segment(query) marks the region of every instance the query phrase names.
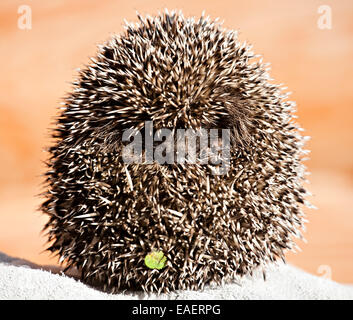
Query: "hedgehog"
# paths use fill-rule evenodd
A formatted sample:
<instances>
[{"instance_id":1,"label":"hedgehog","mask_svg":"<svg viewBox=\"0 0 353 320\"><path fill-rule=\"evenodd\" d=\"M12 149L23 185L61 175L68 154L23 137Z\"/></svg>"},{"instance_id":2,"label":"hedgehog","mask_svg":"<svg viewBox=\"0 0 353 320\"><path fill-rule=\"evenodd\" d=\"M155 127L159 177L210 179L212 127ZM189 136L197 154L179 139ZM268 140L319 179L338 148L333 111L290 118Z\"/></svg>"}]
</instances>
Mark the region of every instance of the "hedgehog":
<instances>
[{"instance_id":1,"label":"hedgehog","mask_svg":"<svg viewBox=\"0 0 353 320\"><path fill-rule=\"evenodd\" d=\"M251 45L239 41L237 32L225 29L218 21L202 15L199 19L183 17L182 12L166 11L155 16L138 16L138 22L126 24L124 33L113 36L98 48L98 52L78 73L71 92L67 94L52 131L53 142L48 150L45 196L41 209L49 218L44 228L47 232L49 251L58 256L67 269L73 267L80 271L82 281L114 293L124 290L140 290L159 293L185 289L200 290L207 284L220 284L238 279L259 269L263 270L267 263L284 260L286 251L296 249L295 238L302 238L305 220L303 206L310 205L305 198L308 193L304 188L306 169L303 164L305 137L300 134L302 130L295 119L296 104L288 99L284 86L274 84L269 75L269 65L263 62L262 57L253 53ZM153 121L153 129L227 129L230 133L227 171L215 175L216 166L209 163L169 163L124 161L124 148L123 133L127 130L146 132L146 121Z\"/></svg>"}]
</instances>

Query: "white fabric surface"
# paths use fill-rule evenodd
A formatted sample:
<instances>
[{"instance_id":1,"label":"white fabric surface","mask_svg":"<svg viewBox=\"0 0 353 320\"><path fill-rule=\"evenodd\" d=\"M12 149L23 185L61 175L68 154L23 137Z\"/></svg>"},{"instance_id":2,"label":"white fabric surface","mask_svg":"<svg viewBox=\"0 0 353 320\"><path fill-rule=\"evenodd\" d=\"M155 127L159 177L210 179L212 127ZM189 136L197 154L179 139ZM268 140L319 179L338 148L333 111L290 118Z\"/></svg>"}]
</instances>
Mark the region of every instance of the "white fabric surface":
<instances>
[{"instance_id":1,"label":"white fabric surface","mask_svg":"<svg viewBox=\"0 0 353 320\"><path fill-rule=\"evenodd\" d=\"M20 259L12 258L0 252L0 299L126 299L238 299L353 299L353 286L339 284L333 281L309 274L292 266L282 264L269 266L266 272L267 278L265 282L260 272L251 277L244 277L240 280L241 285L234 283L218 286L208 286L202 291L180 291L158 296L154 294L134 293L125 292L113 295L101 292L65 275L55 274L44 270L39 266Z\"/></svg>"}]
</instances>

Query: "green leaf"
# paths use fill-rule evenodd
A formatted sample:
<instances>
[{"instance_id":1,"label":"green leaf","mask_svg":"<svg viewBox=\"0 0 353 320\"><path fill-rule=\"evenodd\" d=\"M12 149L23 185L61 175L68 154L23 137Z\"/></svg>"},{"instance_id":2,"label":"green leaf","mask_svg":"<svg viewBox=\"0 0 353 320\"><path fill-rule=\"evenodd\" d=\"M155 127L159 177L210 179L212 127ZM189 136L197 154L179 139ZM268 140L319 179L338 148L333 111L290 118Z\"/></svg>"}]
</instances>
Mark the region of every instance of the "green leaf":
<instances>
[{"instance_id":1,"label":"green leaf","mask_svg":"<svg viewBox=\"0 0 353 320\"><path fill-rule=\"evenodd\" d=\"M144 261L146 266L151 269L157 269L159 270L165 267L167 259L162 251L154 251L148 254L147 254Z\"/></svg>"}]
</instances>

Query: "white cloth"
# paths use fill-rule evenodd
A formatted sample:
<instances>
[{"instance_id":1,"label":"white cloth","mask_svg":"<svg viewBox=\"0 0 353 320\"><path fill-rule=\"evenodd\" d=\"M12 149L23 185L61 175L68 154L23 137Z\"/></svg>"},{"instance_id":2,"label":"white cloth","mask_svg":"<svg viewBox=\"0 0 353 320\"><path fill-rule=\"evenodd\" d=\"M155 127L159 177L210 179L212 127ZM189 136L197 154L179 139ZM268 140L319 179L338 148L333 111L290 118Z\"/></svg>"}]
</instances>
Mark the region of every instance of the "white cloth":
<instances>
[{"instance_id":1,"label":"white cloth","mask_svg":"<svg viewBox=\"0 0 353 320\"><path fill-rule=\"evenodd\" d=\"M244 277L240 280L241 284L232 283L221 286L208 286L202 291L179 291L158 296L154 294L132 293L127 292L111 295L92 288L70 277L45 271L41 267L23 260L12 258L0 252L0 299L120 299L183 299L187 300L194 299L234 299L238 300L247 299L353 299L353 286L340 284L333 281L309 274L292 266L283 264L268 266L266 273L266 281L263 280L262 273L258 272L251 277Z\"/></svg>"}]
</instances>

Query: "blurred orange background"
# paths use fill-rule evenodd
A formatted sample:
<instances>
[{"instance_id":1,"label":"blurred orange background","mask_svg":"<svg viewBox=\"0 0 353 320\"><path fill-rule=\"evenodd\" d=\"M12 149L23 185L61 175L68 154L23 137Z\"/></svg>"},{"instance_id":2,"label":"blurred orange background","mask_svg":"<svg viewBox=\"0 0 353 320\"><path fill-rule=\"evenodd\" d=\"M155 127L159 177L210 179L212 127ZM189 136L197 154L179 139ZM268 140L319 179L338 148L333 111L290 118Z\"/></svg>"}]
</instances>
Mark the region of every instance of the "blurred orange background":
<instances>
[{"instance_id":1,"label":"blurred orange background","mask_svg":"<svg viewBox=\"0 0 353 320\"><path fill-rule=\"evenodd\" d=\"M299 121L313 139L306 145L311 151L311 160L306 163L311 172L309 189L314 195L310 200L319 210L307 210L309 222L305 236L309 243L297 242L303 252L287 255L289 262L314 274L323 276L332 274L332 280L353 284L353 79L353 4L351 0L330 1L250 0L246 1L234 0L170 1L150 0L110 1L28 0L24 1L2 0L0 6L0 46L1 50L0 105L0 251L41 264L57 264L57 260L42 252L45 248L45 238L40 232L47 219L36 210L42 200L37 195L42 191L41 184L45 168L42 162L47 158L44 149L50 142L48 131L61 99L69 89L77 68L88 62L88 57L95 54L97 44L106 40L111 33L120 33L123 29L123 20L136 21L136 11L143 14L155 14L165 8L183 10L185 16L200 16L203 10L213 18L220 17L225 27L240 30L240 40L246 40L254 44L254 51L263 55L265 62L271 62L271 75L277 82L286 84L293 93L291 99L297 102ZM22 30L18 28L18 7L24 4L29 5L32 11L32 30ZM324 4L332 8L332 29L318 29L319 7Z\"/></svg>"}]
</instances>

